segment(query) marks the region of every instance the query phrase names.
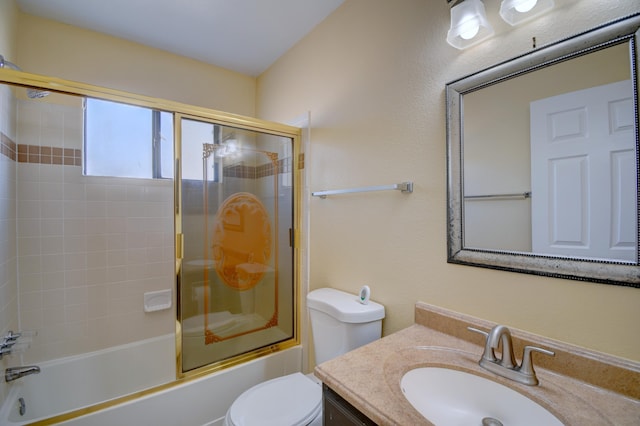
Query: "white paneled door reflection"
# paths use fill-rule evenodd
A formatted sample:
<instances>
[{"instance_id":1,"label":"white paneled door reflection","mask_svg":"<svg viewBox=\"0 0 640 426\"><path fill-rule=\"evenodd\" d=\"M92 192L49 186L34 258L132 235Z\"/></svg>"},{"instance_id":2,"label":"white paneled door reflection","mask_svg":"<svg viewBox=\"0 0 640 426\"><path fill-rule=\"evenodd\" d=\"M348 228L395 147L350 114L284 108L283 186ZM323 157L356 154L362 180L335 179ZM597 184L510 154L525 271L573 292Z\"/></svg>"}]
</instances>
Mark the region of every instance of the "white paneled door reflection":
<instances>
[{"instance_id":1,"label":"white paneled door reflection","mask_svg":"<svg viewBox=\"0 0 640 426\"><path fill-rule=\"evenodd\" d=\"M560 255L618 260L635 261L637 257L637 197L635 127L632 83L627 80L539 100L531 103L532 229L533 252Z\"/></svg>"}]
</instances>

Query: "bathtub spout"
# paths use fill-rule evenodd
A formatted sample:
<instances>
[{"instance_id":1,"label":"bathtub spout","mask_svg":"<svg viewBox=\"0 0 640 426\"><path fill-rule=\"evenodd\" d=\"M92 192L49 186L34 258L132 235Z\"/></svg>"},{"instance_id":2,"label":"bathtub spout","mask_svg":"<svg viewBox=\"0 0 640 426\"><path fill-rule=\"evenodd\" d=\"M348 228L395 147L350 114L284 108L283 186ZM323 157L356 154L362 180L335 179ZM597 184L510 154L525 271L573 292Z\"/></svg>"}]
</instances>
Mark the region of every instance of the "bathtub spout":
<instances>
[{"instance_id":1,"label":"bathtub spout","mask_svg":"<svg viewBox=\"0 0 640 426\"><path fill-rule=\"evenodd\" d=\"M20 378L28 375L40 373L40 368L37 366L23 366L21 367L10 367L5 370L5 381L10 382L16 380Z\"/></svg>"}]
</instances>

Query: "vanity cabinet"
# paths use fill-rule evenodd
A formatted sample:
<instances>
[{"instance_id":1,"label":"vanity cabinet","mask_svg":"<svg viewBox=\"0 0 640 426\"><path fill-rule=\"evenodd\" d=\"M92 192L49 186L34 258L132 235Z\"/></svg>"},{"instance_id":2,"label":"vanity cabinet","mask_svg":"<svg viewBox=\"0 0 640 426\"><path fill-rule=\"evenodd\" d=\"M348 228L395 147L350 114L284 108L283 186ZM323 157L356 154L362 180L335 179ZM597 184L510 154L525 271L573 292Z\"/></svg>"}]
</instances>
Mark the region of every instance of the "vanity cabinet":
<instances>
[{"instance_id":1,"label":"vanity cabinet","mask_svg":"<svg viewBox=\"0 0 640 426\"><path fill-rule=\"evenodd\" d=\"M323 384L323 426L348 426L355 425L362 426L377 425L371 420L359 411L330 388Z\"/></svg>"}]
</instances>

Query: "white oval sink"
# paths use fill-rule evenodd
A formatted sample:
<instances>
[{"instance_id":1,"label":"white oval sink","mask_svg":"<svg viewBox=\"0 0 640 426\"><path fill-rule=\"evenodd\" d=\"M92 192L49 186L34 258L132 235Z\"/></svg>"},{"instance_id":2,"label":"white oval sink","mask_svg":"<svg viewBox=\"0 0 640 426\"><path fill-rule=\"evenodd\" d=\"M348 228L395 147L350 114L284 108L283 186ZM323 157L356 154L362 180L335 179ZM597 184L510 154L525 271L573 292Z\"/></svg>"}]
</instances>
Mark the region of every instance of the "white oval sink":
<instances>
[{"instance_id":1,"label":"white oval sink","mask_svg":"<svg viewBox=\"0 0 640 426\"><path fill-rule=\"evenodd\" d=\"M436 367L425 367L411 370L403 375L400 385L405 397L427 420L438 426L469 425L497 425L501 423L505 426L528 425L562 426L563 424L552 414L543 407L519 393L499 383L468 373L452 369Z\"/></svg>"}]
</instances>

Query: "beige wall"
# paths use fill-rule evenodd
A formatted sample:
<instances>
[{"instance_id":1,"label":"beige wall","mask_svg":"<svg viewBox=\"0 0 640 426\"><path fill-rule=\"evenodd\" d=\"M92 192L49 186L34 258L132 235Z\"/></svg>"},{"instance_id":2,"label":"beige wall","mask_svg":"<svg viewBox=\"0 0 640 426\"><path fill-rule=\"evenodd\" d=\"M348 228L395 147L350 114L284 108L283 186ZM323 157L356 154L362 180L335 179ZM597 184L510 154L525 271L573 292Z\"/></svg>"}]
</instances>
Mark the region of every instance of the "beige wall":
<instances>
[{"instance_id":1,"label":"beige wall","mask_svg":"<svg viewBox=\"0 0 640 426\"><path fill-rule=\"evenodd\" d=\"M25 71L156 97L248 116L255 116L255 78L156 49L151 48L117 38L21 13L18 21L17 57L13 61Z\"/></svg>"},{"instance_id":2,"label":"beige wall","mask_svg":"<svg viewBox=\"0 0 640 426\"><path fill-rule=\"evenodd\" d=\"M15 46L17 27L17 17L19 12L14 0L0 0L0 53L7 60L15 63L15 58L16 46Z\"/></svg>"},{"instance_id":3,"label":"beige wall","mask_svg":"<svg viewBox=\"0 0 640 426\"><path fill-rule=\"evenodd\" d=\"M492 39L466 51L458 51L444 42L449 23L449 9L445 1L405 0L347 0L340 8L258 78L257 113L262 118L281 121L311 111L311 144L306 161L310 190L394 183L413 179L415 186L413 195L383 192L310 200L310 288L329 286L355 292L365 283L372 287L372 299L383 303L388 311L383 331L387 334L413 323L413 303L423 301L568 342L640 361L640 289L547 278L446 263L446 148L444 87L447 82L530 50L533 35L540 46L639 10L637 0L608 1L606 9L599 0L570 0L559 2L552 12L531 23L513 28L502 22L498 16L499 0L485 0L487 13L497 33Z\"/></svg>"}]
</instances>

